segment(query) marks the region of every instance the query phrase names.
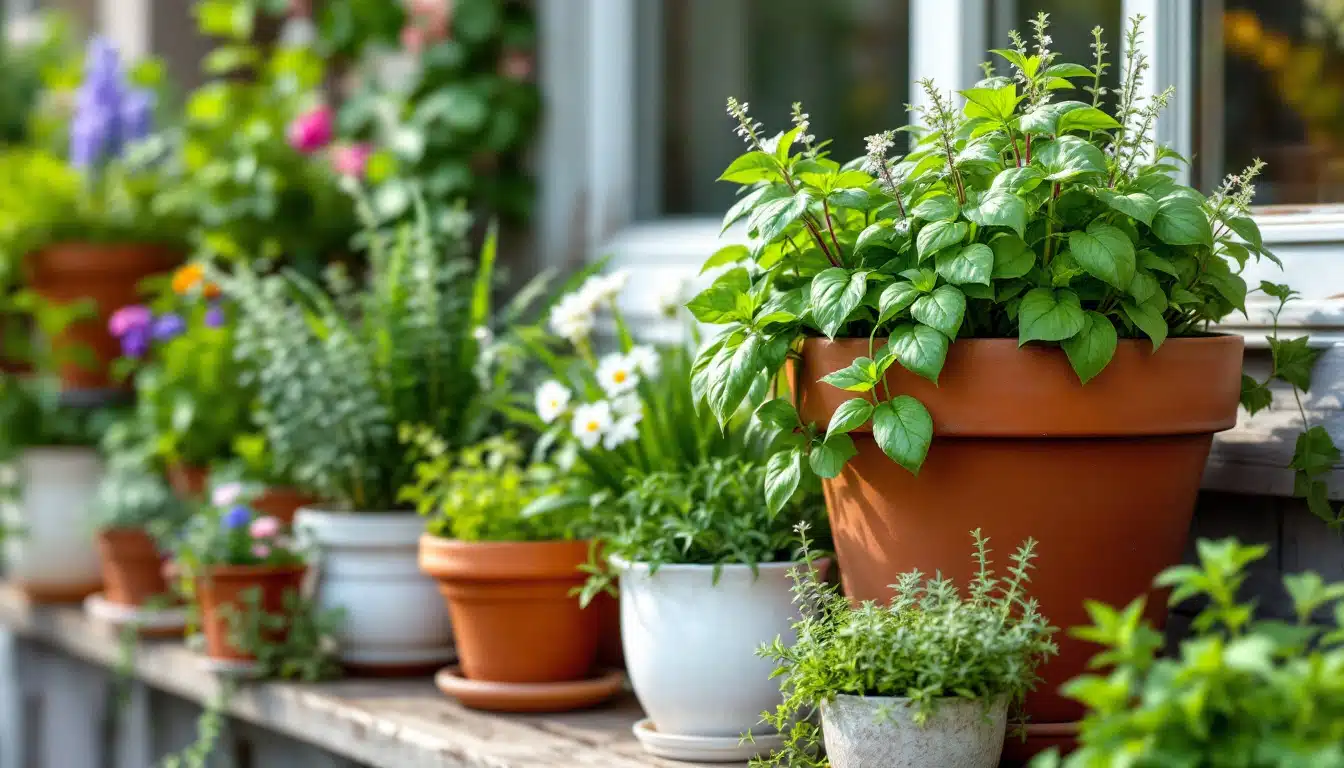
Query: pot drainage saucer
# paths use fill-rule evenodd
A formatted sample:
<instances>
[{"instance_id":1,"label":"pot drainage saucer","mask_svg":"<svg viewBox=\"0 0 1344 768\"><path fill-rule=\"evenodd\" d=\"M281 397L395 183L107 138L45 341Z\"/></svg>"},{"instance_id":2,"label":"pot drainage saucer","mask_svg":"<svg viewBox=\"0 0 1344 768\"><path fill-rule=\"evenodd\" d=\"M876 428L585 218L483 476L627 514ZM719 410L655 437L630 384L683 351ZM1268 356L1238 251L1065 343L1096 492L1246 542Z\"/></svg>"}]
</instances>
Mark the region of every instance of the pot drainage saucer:
<instances>
[{"instance_id":1,"label":"pot drainage saucer","mask_svg":"<svg viewBox=\"0 0 1344 768\"><path fill-rule=\"evenodd\" d=\"M622 691L624 676L619 670L602 670L593 677L582 680L553 683L504 683L468 679L463 676L460 666L450 666L439 671L435 677L435 683L442 692L457 699L465 706L477 709L501 712L560 712L596 706Z\"/></svg>"},{"instance_id":2,"label":"pot drainage saucer","mask_svg":"<svg viewBox=\"0 0 1344 768\"><path fill-rule=\"evenodd\" d=\"M183 606L166 608L152 608L117 604L106 599L102 593L96 593L85 599L84 606L86 613L95 620L104 622L118 628L130 626L136 627L141 635L168 637L181 635L187 626L187 608Z\"/></svg>"},{"instance_id":3,"label":"pot drainage saucer","mask_svg":"<svg viewBox=\"0 0 1344 768\"><path fill-rule=\"evenodd\" d=\"M739 762L766 755L782 747L784 738L778 733L753 735L753 741L748 742L738 737L706 737L660 733L649 718L645 718L632 725L634 735L648 753L658 757L691 762Z\"/></svg>"}]
</instances>

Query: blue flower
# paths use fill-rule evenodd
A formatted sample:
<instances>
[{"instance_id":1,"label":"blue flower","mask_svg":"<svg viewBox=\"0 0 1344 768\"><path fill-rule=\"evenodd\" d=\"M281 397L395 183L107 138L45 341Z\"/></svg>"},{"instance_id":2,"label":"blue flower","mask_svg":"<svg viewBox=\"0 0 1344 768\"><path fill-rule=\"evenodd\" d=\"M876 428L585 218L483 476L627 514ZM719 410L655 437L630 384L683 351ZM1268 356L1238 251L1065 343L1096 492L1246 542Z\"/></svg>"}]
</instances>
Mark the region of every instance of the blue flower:
<instances>
[{"instance_id":1,"label":"blue flower","mask_svg":"<svg viewBox=\"0 0 1344 768\"><path fill-rule=\"evenodd\" d=\"M105 38L93 38L86 51L83 81L76 91L70 125L69 141L70 161L77 168L95 167L120 154L127 143L144 138L152 130L154 95L151 91L131 87L115 47Z\"/></svg>"},{"instance_id":2,"label":"blue flower","mask_svg":"<svg viewBox=\"0 0 1344 768\"><path fill-rule=\"evenodd\" d=\"M148 329L143 326L139 326L130 329L119 338L123 355L128 358L137 359L143 358L149 349L150 337Z\"/></svg>"},{"instance_id":3,"label":"blue flower","mask_svg":"<svg viewBox=\"0 0 1344 768\"><path fill-rule=\"evenodd\" d=\"M235 505L223 514L221 521L222 527L228 530L233 530L245 527L250 523L252 511L246 506L242 505Z\"/></svg>"},{"instance_id":4,"label":"blue flower","mask_svg":"<svg viewBox=\"0 0 1344 768\"><path fill-rule=\"evenodd\" d=\"M217 304L209 306L204 316L204 323L207 327L214 328L219 328L223 326L226 320L223 308Z\"/></svg>"},{"instance_id":5,"label":"blue flower","mask_svg":"<svg viewBox=\"0 0 1344 768\"><path fill-rule=\"evenodd\" d=\"M182 317L174 313L167 313L155 319L153 323L152 332L154 339L161 341L168 341L186 331L186 324Z\"/></svg>"}]
</instances>

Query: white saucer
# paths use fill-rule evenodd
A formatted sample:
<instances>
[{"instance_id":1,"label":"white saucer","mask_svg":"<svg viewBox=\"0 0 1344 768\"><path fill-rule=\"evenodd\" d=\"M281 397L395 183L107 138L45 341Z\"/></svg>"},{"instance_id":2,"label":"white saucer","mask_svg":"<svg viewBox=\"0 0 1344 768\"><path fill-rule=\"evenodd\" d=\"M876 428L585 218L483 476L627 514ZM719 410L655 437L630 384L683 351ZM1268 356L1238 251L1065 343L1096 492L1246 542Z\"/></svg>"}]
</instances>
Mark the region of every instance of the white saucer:
<instances>
[{"instance_id":1,"label":"white saucer","mask_svg":"<svg viewBox=\"0 0 1344 768\"><path fill-rule=\"evenodd\" d=\"M253 677L260 671L260 667L256 662L250 661L226 660L213 658L202 653L196 661L204 671L217 675L244 678Z\"/></svg>"},{"instance_id":2,"label":"white saucer","mask_svg":"<svg viewBox=\"0 0 1344 768\"><path fill-rule=\"evenodd\" d=\"M102 593L96 593L86 598L84 602L85 611L91 618L108 623L116 627L133 626L145 631L180 632L186 628L188 610L185 606L168 608L150 608L117 604L106 600Z\"/></svg>"},{"instance_id":3,"label":"white saucer","mask_svg":"<svg viewBox=\"0 0 1344 768\"><path fill-rule=\"evenodd\" d=\"M703 737L660 733L655 728L651 720L646 718L635 723L632 727L633 734L647 752L658 757L691 762L743 762L781 748L783 744L783 737L777 733L753 735L753 742L747 742L738 737Z\"/></svg>"}]
</instances>

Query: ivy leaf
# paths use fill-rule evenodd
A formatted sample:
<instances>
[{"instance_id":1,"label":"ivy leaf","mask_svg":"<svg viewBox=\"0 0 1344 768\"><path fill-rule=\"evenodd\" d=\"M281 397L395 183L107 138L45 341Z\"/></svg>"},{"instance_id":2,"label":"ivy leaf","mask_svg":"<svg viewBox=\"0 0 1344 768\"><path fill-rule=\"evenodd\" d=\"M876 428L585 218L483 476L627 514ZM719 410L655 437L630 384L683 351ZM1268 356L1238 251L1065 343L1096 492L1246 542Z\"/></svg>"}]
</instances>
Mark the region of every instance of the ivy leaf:
<instances>
[{"instance_id":1,"label":"ivy leaf","mask_svg":"<svg viewBox=\"0 0 1344 768\"><path fill-rule=\"evenodd\" d=\"M1136 259L1132 242L1122 230L1112 226L1095 222L1085 231L1072 231L1069 237L1069 249L1077 263L1088 273L1120 290L1127 289L1135 273Z\"/></svg>"},{"instance_id":2,"label":"ivy leaf","mask_svg":"<svg viewBox=\"0 0 1344 768\"><path fill-rule=\"evenodd\" d=\"M1240 402L1250 415L1254 415L1272 404L1272 394L1268 387L1248 375L1243 374L1241 387Z\"/></svg>"},{"instance_id":3,"label":"ivy leaf","mask_svg":"<svg viewBox=\"0 0 1344 768\"><path fill-rule=\"evenodd\" d=\"M1195 201L1183 196L1168 196L1159 201L1157 210L1151 222L1152 233L1164 242L1173 245L1206 245L1212 247L1212 233L1207 216L1201 206Z\"/></svg>"},{"instance_id":4,"label":"ivy leaf","mask_svg":"<svg viewBox=\"0 0 1344 768\"><path fill-rule=\"evenodd\" d=\"M778 162L771 156L763 152L753 151L742 155L735 159L717 180L741 184L750 184L762 181L777 181L781 180Z\"/></svg>"},{"instance_id":5,"label":"ivy leaf","mask_svg":"<svg viewBox=\"0 0 1344 768\"><path fill-rule=\"evenodd\" d=\"M1011 279L1024 276L1035 266L1036 255L1033 249L1021 238L1004 233L994 238L989 244L993 254L994 261L991 277L995 279Z\"/></svg>"},{"instance_id":6,"label":"ivy leaf","mask_svg":"<svg viewBox=\"0 0 1344 768\"><path fill-rule=\"evenodd\" d=\"M1028 217L1026 204L1021 198L1007 191L995 191L991 190L982 196L977 204L966 208L964 212L967 219L983 226L1004 226L1012 229L1023 238Z\"/></svg>"},{"instance_id":7,"label":"ivy leaf","mask_svg":"<svg viewBox=\"0 0 1344 768\"><path fill-rule=\"evenodd\" d=\"M952 284L960 285L970 283L978 283L988 287L994 265L994 255L990 247L982 243L974 243L956 251L944 250L937 255L936 264L938 274Z\"/></svg>"},{"instance_id":8,"label":"ivy leaf","mask_svg":"<svg viewBox=\"0 0 1344 768\"><path fill-rule=\"evenodd\" d=\"M927 295L922 296L915 301L911 308L911 315L918 321L939 331L951 339L955 339L963 320L966 308L965 294L954 286L944 285Z\"/></svg>"},{"instance_id":9,"label":"ivy leaf","mask_svg":"<svg viewBox=\"0 0 1344 768\"><path fill-rule=\"evenodd\" d=\"M818 440L813 443L809 455L809 462L812 469L818 476L827 479L835 478L840 474L846 464L857 452L852 439L846 434L840 434L832 435L828 434L825 440Z\"/></svg>"},{"instance_id":10,"label":"ivy leaf","mask_svg":"<svg viewBox=\"0 0 1344 768\"><path fill-rule=\"evenodd\" d=\"M777 513L788 503L799 487L802 475L802 448L796 447L788 451L776 453L771 456L767 463L765 475L765 495L769 512Z\"/></svg>"},{"instance_id":11,"label":"ivy leaf","mask_svg":"<svg viewBox=\"0 0 1344 768\"><path fill-rule=\"evenodd\" d=\"M968 231L968 226L965 222L935 221L922 227L917 236L917 251L921 261L941 249L960 242L964 239Z\"/></svg>"},{"instance_id":12,"label":"ivy leaf","mask_svg":"<svg viewBox=\"0 0 1344 768\"><path fill-rule=\"evenodd\" d=\"M1274 376L1305 392L1309 391L1312 370L1320 352L1310 347L1308 335L1288 340L1282 340L1272 337L1267 337L1272 354Z\"/></svg>"},{"instance_id":13,"label":"ivy leaf","mask_svg":"<svg viewBox=\"0 0 1344 768\"><path fill-rule=\"evenodd\" d=\"M888 347L902 366L909 371L936 383L940 372L945 362L949 344L949 338L930 326L919 324L905 323L893 330L888 343Z\"/></svg>"},{"instance_id":14,"label":"ivy leaf","mask_svg":"<svg viewBox=\"0 0 1344 768\"><path fill-rule=\"evenodd\" d=\"M705 261L700 272L702 275L711 269L741 261L749 257L749 251L745 245L737 244L731 244L719 249Z\"/></svg>"},{"instance_id":15,"label":"ivy leaf","mask_svg":"<svg viewBox=\"0 0 1344 768\"><path fill-rule=\"evenodd\" d=\"M764 402L756 409L755 416L761 423L779 429L791 431L798 427L800 422L798 415L792 403L784 398L775 398Z\"/></svg>"},{"instance_id":16,"label":"ivy leaf","mask_svg":"<svg viewBox=\"0 0 1344 768\"><path fill-rule=\"evenodd\" d=\"M872 416L874 406L868 399L857 397L846 401L840 405L832 416L827 431L828 437L848 433L861 426L869 420Z\"/></svg>"},{"instance_id":17,"label":"ivy leaf","mask_svg":"<svg viewBox=\"0 0 1344 768\"><path fill-rule=\"evenodd\" d=\"M866 291L868 270L857 270L852 273L844 268L834 267L821 272L813 280L811 290L812 315L825 335L832 339L863 300Z\"/></svg>"},{"instance_id":18,"label":"ivy leaf","mask_svg":"<svg viewBox=\"0 0 1344 768\"><path fill-rule=\"evenodd\" d=\"M913 474L917 475L927 455L933 436L933 426L931 417L924 405L918 400L908 395L901 395L888 402L882 403L875 408L873 418L873 433L876 442L886 455Z\"/></svg>"},{"instance_id":19,"label":"ivy leaf","mask_svg":"<svg viewBox=\"0 0 1344 768\"><path fill-rule=\"evenodd\" d=\"M1019 307L1019 346L1033 340L1046 341L1062 341L1080 332L1086 324L1086 317L1077 294L1067 289L1053 290L1049 288L1038 287L1031 290L1023 297Z\"/></svg>"},{"instance_id":20,"label":"ivy leaf","mask_svg":"<svg viewBox=\"0 0 1344 768\"><path fill-rule=\"evenodd\" d=\"M927 221L952 220L956 219L960 207L954 198L946 194L937 194L925 199L912 209L911 216Z\"/></svg>"},{"instance_id":21,"label":"ivy leaf","mask_svg":"<svg viewBox=\"0 0 1344 768\"><path fill-rule=\"evenodd\" d=\"M868 357L858 357L845 368L822 377L820 381L846 391L864 392L872 390L877 383L876 364Z\"/></svg>"},{"instance_id":22,"label":"ivy leaf","mask_svg":"<svg viewBox=\"0 0 1344 768\"><path fill-rule=\"evenodd\" d=\"M925 292L918 289L913 283L906 281L898 281L886 287L879 298L879 316L877 324L881 325L909 307Z\"/></svg>"},{"instance_id":23,"label":"ivy leaf","mask_svg":"<svg viewBox=\"0 0 1344 768\"><path fill-rule=\"evenodd\" d=\"M1153 219L1158 209L1157 201L1143 192L1135 192L1127 194L1120 194L1104 188L1098 188L1093 193L1095 197L1111 208L1152 227Z\"/></svg>"},{"instance_id":24,"label":"ivy leaf","mask_svg":"<svg viewBox=\"0 0 1344 768\"><path fill-rule=\"evenodd\" d=\"M1329 471L1341 460L1341 454L1327 430L1323 426L1317 425L1307 430L1297 437L1294 455L1289 466L1306 474L1310 477L1316 477Z\"/></svg>"},{"instance_id":25,"label":"ivy leaf","mask_svg":"<svg viewBox=\"0 0 1344 768\"><path fill-rule=\"evenodd\" d=\"M1106 159L1100 149L1081 137L1067 135L1059 137L1042 148L1033 159L1033 163L1037 164L1044 170L1046 179L1053 181L1062 181L1086 174L1104 174L1106 170Z\"/></svg>"},{"instance_id":26,"label":"ivy leaf","mask_svg":"<svg viewBox=\"0 0 1344 768\"><path fill-rule=\"evenodd\" d=\"M1040 170L1032 166L1024 166L1022 167L1009 167L997 174L991 184L990 191L1003 191L1015 194L1024 194L1038 187L1045 178Z\"/></svg>"},{"instance_id":27,"label":"ivy leaf","mask_svg":"<svg viewBox=\"0 0 1344 768\"><path fill-rule=\"evenodd\" d=\"M1125 298L1121 303L1122 311L1132 324L1140 329L1152 342L1154 352L1158 349L1168 336L1168 326L1160 311L1151 301L1143 304L1138 303Z\"/></svg>"},{"instance_id":28,"label":"ivy leaf","mask_svg":"<svg viewBox=\"0 0 1344 768\"><path fill-rule=\"evenodd\" d=\"M1093 131L1112 130L1122 126L1110 115L1097 108L1088 106L1082 108L1070 110L1062 114L1057 120L1056 133L1063 134L1072 130Z\"/></svg>"},{"instance_id":29,"label":"ivy leaf","mask_svg":"<svg viewBox=\"0 0 1344 768\"><path fill-rule=\"evenodd\" d=\"M792 196L773 200L758 207L754 210L748 222L748 230L757 233L757 237L764 242L769 242L785 232L788 227L804 215L812 198L806 190L801 190Z\"/></svg>"},{"instance_id":30,"label":"ivy leaf","mask_svg":"<svg viewBox=\"0 0 1344 768\"><path fill-rule=\"evenodd\" d=\"M1082 384L1086 384L1108 365L1114 354L1118 341L1118 335L1112 323L1105 315L1089 310L1085 315L1085 323L1083 329L1073 336L1062 341L1061 345Z\"/></svg>"}]
</instances>

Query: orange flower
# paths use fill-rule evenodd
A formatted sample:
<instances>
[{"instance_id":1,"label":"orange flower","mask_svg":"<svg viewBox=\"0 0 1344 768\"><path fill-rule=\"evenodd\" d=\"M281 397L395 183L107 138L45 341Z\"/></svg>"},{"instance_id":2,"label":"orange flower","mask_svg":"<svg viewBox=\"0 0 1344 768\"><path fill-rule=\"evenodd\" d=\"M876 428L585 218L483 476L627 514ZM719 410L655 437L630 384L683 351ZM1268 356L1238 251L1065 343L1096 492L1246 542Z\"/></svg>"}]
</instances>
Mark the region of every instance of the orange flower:
<instances>
[{"instance_id":1,"label":"orange flower","mask_svg":"<svg viewBox=\"0 0 1344 768\"><path fill-rule=\"evenodd\" d=\"M221 292L219 286L213 283L204 283L204 268L198 264L188 264L177 270L172 279L172 290L179 295L188 295L200 285L202 294L209 299L217 298Z\"/></svg>"}]
</instances>

